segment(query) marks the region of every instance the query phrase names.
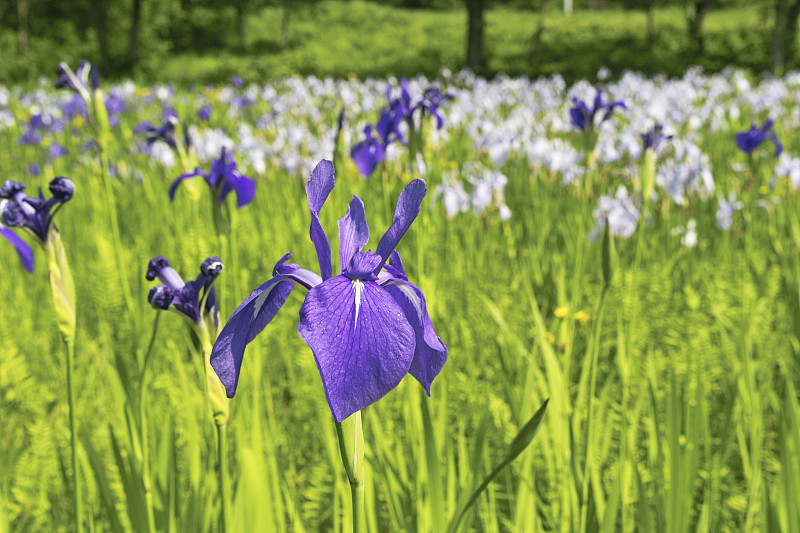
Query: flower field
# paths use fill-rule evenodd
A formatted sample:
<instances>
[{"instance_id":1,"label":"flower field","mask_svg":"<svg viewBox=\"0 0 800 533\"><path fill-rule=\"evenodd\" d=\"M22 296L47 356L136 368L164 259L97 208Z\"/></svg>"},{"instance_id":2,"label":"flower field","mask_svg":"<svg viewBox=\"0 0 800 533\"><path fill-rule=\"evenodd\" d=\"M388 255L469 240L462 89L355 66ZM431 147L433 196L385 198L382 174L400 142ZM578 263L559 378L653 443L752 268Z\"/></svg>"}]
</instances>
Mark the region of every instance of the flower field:
<instances>
[{"instance_id":1,"label":"flower field","mask_svg":"<svg viewBox=\"0 0 800 533\"><path fill-rule=\"evenodd\" d=\"M106 83L86 63L30 90L0 87L1 253L0 360L0 531L353 531L424 531L699 532L800 530L800 141L800 74L757 81L732 68L715 75L691 68L679 79L600 71L595 79L567 85L561 77L484 79L446 71L437 78L344 80L293 77L256 86L234 77L228 85L187 88Z\"/></svg>"}]
</instances>

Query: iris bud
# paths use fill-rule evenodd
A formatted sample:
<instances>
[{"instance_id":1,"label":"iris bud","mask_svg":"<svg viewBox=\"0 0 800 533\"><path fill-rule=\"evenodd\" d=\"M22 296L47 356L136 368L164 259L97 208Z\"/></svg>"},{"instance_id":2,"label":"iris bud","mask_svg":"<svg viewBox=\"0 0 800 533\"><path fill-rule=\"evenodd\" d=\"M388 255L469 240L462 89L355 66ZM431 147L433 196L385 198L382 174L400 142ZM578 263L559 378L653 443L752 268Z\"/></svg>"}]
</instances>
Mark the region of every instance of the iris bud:
<instances>
[{"instance_id":1,"label":"iris bud","mask_svg":"<svg viewBox=\"0 0 800 533\"><path fill-rule=\"evenodd\" d=\"M161 270L170 266L169 261L162 256L158 256L151 259L149 263L146 275L146 279L149 281L153 281L158 275Z\"/></svg>"},{"instance_id":2,"label":"iris bud","mask_svg":"<svg viewBox=\"0 0 800 533\"><path fill-rule=\"evenodd\" d=\"M168 287L163 285L159 285L151 288L148 297L148 301L154 308L164 310L168 309L175 296L174 291Z\"/></svg>"},{"instance_id":3,"label":"iris bud","mask_svg":"<svg viewBox=\"0 0 800 533\"><path fill-rule=\"evenodd\" d=\"M223 269L223 264L220 258L211 256L205 259L201 265L201 273L205 276L211 278L216 278Z\"/></svg>"},{"instance_id":4,"label":"iris bud","mask_svg":"<svg viewBox=\"0 0 800 533\"><path fill-rule=\"evenodd\" d=\"M54 198L61 202L67 201L71 199L74 193L74 185L72 181L64 177L56 177L49 183L49 189Z\"/></svg>"}]
</instances>

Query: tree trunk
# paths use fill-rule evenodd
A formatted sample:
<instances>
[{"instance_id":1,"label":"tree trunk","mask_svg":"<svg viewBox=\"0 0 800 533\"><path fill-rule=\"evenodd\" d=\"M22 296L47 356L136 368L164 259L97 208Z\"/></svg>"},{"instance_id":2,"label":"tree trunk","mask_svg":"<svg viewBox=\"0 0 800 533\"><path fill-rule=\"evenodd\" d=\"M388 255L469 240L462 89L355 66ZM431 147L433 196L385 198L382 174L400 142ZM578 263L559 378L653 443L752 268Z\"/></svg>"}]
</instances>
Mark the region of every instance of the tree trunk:
<instances>
[{"instance_id":1,"label":"tree trunk","mask_svg":"<svg viewBox=\"0 0 800 533\"><path fill-rule=\"evenodd\" d=\"M542 0L537 27L532 39L532 45L531 60L532 64L535 64L538 57L540 47L545 28L546 18L549 6L549 0Z\"/></svg>"},{"instance_id":2,"label":"tree trunk","mask_svg":"<svg viewBox=\"0 0 800 533\"><path fill-rule=\"evenodd\" d=\"M483 42L484 24L483 16L484 12L484 0L467 0L468 18L468 26L467 31L468 35L467 50L467 67L476 74L480 75L484 73Z\"/></svg>"},{"instance_id":3,"label":"tree trunk","mask_svg":"<svg viewBox=\"0 0 800 533\"><path fill-rule=\"evenodd\" d=\"M653 44L655 40L655 0L650 0L647 5L647 10L646 15L647 19L646 34L647 41L649 45Z\"/></svg>"},{"instance_id":4,"label":"tree trunk","mask_svg":"<svg viewBox=\"0 0 800 533\"><path fill-rule=\"evenodd\" d=\"M20 57L26 57L28 48L28 9L27 0L17 0L18 22L18 53Z\"/></svg>"},{"instance_id":5,"label":"tree trunk","mask_svg":"<svg viewBox=\"0 0 800 533\"><path fill-rule=\"evenodd\" d=\"M686 7L686 16L689 38L694 44L698 53L702 54L704 50L703 26L708 6L708 0L688 0Z\"/></svg>"},{"instance_id":6,"label":"tree trunk","mask_svg":"<svg viewBox=\"0 0 800 533\"><path fill-rule=\"evenodd\" d=\"M292 11L291 10L292 0L283 0L281 31L281 49L286 49L289 43L290 27Z\"/></svg>"},{"instance_id":7,"label":"tree trunk","mask_svg":"<svg viewBox=\"0 0 800 533\"><path fill-rule=\"evenodd\" d=\"M800 16L800 0L797 0L796 2L790 5L786 30L785 53L785 65L789 65L793 67L793 63L796 58L796 46L798 34L798 19Z\"/></svg>"},{"instance_id":8,"label":"tree trunk","mask_svg":"<svg viewBox=\"0 0 800 533\"><path fill-rule=\"evenodd\" d=\"M241 47L244 51L247 47L245 6L246 0L237 0L235 4L236 12L236 23Z\"/></svg>"},{"instance_id":9,"label":"tree trunk","mask_svg":"<svg viewBox=\"0 0 800 533\"><path fill-rule=\"evenodd\" d=\"M107 10L103 0L92 0L92 8L95 14L95 29L97 33L100 57L100 63L101 71L107 68L109 63L108 20Z\"/></svg>"},{"instance_id":10,"label":"tree trunk","mask_svg":"<svg viewBox=\"0 0 800 533\"><path fill-rule=\"evenodd\" d=\"M139 41L139 32L141 12L141 0L132 0L131 23L129 42L129 59L131 68L138 63L139 55L139 49L138 45Z\"/></svg>"},{"instance_id":11,"label":"tree trunk","mask_svg":"<svg viewBox=\"0 0 800 533\"><path fill-rule=\"evenodd\" d=\"M776 0L775 7L775 24L773 29L771 53L771 65L773 74L777 76L782 75L784 71L786 58L785 57L786 51L785 47L786 39L789 5L787 0Z\"/></svg>"}]
</instances>

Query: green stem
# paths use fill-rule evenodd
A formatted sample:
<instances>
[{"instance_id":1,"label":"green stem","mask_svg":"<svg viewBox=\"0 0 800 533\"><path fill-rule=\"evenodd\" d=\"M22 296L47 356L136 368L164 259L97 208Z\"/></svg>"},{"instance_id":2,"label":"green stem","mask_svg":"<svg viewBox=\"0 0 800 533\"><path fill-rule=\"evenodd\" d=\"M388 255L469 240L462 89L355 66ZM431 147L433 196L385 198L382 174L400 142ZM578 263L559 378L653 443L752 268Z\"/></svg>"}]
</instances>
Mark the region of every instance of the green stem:
<instances>
[{"instance_id":1,"label":"green stem","mask_svg":"<svg viewBox=\"0 0 800 533\"><path fill-rule=\"evenodd\" d=\"M146 388L146 375L149 364L152 351L156 337L160 318L163 313L156 313L153 330L142 364L140 374L139 406L140 412L140 428L143 468L143 482L148 524L148 531L152 532L156 531L155 523L151 476L149 459L147 410L145 398Z\"/></svg>"},{"instance_id":2,"label":"green stem","mask_svg":"<svg viewBox=\"0 0 800 533\"><path fill-rule=\"evenodd\" d=\"M226 428L226 424L217 424L217 439L218 461L218 475L219 491L221 502L221 532L225 533L229 530L228 523L230 517L228 483L227 451Z\"/></svg>"},{"instance_id":3,"label":"green stem","mask_svg":"<svg viewBox=\"0 0 800 533\"><path fill-rule=\"evenodd\" d=\"M77 448L77 436L75 414L75 390L73 381L74 357L74 341L65 338L65 342L67 350L67 387L69 410L70 440L71 448L71 461L74 480L73 485L73 506L75 521L75 531L78 533L82 532L82 500L80 476L78 471Z\"/></svg>"},{"instance_id":4,"label":"green stem","mask_svg":"<svg viewBox=\"0 0 800 533\"><path fill-rule=\"evenodd\" d=\"M365 483L364 476L364 444L361 412L358 411L341 423L336 424L341 457L350 483L353 509L353 533L359 533L366 531L364 508Z\"/></svg>"}]
</instances>

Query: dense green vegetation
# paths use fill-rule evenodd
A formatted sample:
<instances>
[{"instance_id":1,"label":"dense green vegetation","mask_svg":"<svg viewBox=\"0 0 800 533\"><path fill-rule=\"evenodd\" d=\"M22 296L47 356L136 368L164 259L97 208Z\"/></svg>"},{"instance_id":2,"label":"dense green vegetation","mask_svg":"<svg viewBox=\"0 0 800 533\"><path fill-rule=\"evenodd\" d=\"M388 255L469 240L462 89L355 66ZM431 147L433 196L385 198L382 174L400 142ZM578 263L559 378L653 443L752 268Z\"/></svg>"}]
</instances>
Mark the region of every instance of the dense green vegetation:
<instances>
[{"instance_id":1,"label":"dense green vegetation","mask_svg":"<svg viewBox=\"0 0 800 533\"><path fill-rule=\"evenodd\" d=\"M98 36L87 13L87 24L77 28L64 21L30 29L28 56L20 57L15 33L0 27L0 82L30 81L43 74L53 75L53 50L58 49L58 57L73 64L83 57L100 63L104 75L131 77L146 83L172 81L183 84L227 82L235 73L250 81L277 79L295 73L338 76L437 75L443 67L456 71L465 65L466 13L463 9L441 11L400 9L369 2L314 2L293 11L287 25L280 7L255 8L245 19L245 43L243 47L234 10L199 6L188 12L176 11L172 3L148 4L138 43L138 62L133 67L129 55L127 11L119 4L109 9L108 31L119 38L109 39L103 55L98 52ZM496 5L487 10L485 46L488 73L532 76L560 74L569 81L593 77L602 65L618 74L627 69L678 76L695 63L716 72L728 65L738 65L757 75L768 70L772 12L763 5L709 11L704 28L704 53L698 53L695 44L689 39L683 7L660 8L654 11L654 31L648 35L645 11L617 9L564 15L554 5L547 11L541 40L535 44L540 12Z\"/></svg>"},{"instance_id":2,"label":"dense green vegetation","mask_svg":"<svg viewBox=\"0 0 800 533\"><path fill-rule=\"evenodd\" d=\"M662 197L630 239L616 239L604 277L602 243L587 240L598 198L626 182L624 164L592 167L581 183L566 187L556 175L513 154L499 169L508 176L506 200L514 216L505 224L496 215L448 217L433 193L444 172L487 157L475 152L472 138L464 127L448 127L449 141L427 152L429 193L419 217L399 246L408 274L424 291L434 326L451 350L429 398L412 378L364 412L367 453L367 520L371 531L441 531L462 497L503 457L513 436L546 398L550 398L546 420L534 445L492 483L464 524L475 531L646 531L650 532L795 531L800 520L798 363L800 320L800 196L784 181L773 192L771 153L756 154L742 172L732 173L732 163L746 164L731 135L747 125L745 109L726 131L703 130L699 145L711 158L719 193L738 192L744 206L728 232L716 228L716 200L693 197L681 207ZM216 490L213 428L203 392L202 366L179 315L154 311L147 303L146 261L165 254L186 280L194 276L203 257L221 255L226 267L218 284L223 318L271 273L272 265L288 250L300 265L315 266L302 173L288 173L273 162L258 180L255 203L234 212L230 241L214 234L207 187L182 188L172 204L166 191L179 170L168 170L130 149L135 123L161 113L158 103L145 104L141 90L112 135L107 156L121 177L138 168L142 179L107 179L96 152L79 149L89 136L80 116L41 146L17 145L22 126L7 127L0 139L0 164L7 175L44 188L53 175L71 176L78 189L57 219L77 285L78 317L76 368L81 474L85 482L86 517L97 531L147 531L143 484L149 468L158 531L215 531L220 507ZM234 531L344 531L349 523L349 490L338 453L334 427L312 354L296 333L302 290L297 289L273 323L250 345L229 426ZM24 272L6 241L0 241L4 267L0 292L0 531L69 531L71 477L63 347L56 331L42 253L32 276ZM353 193L364 199L374 246L390 222L395 199L410 177L402 162L387 165L367 181L358 176L352 163L340 160L336 187L320 216L335 248L335 226ZM193 117L204 98L214 103L212 126L234 131L255 109L230 116L216 89L202 95L179 90L172 101L183 117ZM672 230L694 218L701 238L696 248L684 248ZM306 104L322 114L316 129L335 122L339 106L321 100ZM58 140L70 154L48 161L45 147ZM9 105L22 124L27 114L17 93ZM116 250L110 213L118 214L122 249ZM152 337L152 361L145 381L138 377ZM586 149L591 136L557 134ZM800 150L797 140L778 128L791 154ZM40 177L25 174L30 162L43 163ZM505 102L497 117L511 113L517 102ZM269 125L259 136L280 135Z\"/></svg>"}]
</instances>

